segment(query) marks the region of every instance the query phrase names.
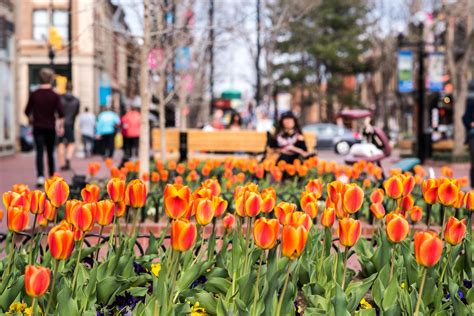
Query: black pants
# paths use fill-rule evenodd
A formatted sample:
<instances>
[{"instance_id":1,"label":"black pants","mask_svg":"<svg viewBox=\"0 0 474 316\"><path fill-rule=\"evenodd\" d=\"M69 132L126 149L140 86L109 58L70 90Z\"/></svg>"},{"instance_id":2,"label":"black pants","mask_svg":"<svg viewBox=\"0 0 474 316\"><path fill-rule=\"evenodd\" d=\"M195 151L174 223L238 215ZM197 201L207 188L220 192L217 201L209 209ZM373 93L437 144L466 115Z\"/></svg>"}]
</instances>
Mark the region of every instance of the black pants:
<instances>
[{"instance_id":1,"label":"black pants","mask_svg":"<svg viewBox=\"0 0 474 316\"><path fill-rule=\"evenodd\" d=\"M124 151L125 157L130 158L134 156L138 156L139 137L124 137Z\"/></svg>"},{"instance_id":2,"label":"black pants","mask_svg":"<svg viewBox=\"0 0 474 316\"><path fill-rule=\"evenodd\" d=\"M469 147L470 161L471 161L470 176L471 188L474 188L474 136L470 136L468 140Z\"/></svg>"},{"instance_id":3,"label":"black pants","mask_svg":"<svg viewBox=\"0 0 474 316\"><path fill-rule=\"evenodd\" d=\"M33 133L36 150L36 162L37 176L40 177L44 176L44 162L43 160L44 150L45 146L47 155L49 176L53 176L55 171L54 152L55 141L56 137L56 133L54 129L35 128L36 127L33 129Z\"/></svg>"},{"instance_id":4,"label":"black pants","mask_svg":"<svg viewBox=\"0 0 474 316\"><path fill-rule=\"evenodd\" d=\"M103 153L104 157L108 158L112 158L114 153L115 143L115 134L107 134L101 136L101 141L103 148Z\"/></svg>"}]
</instances>

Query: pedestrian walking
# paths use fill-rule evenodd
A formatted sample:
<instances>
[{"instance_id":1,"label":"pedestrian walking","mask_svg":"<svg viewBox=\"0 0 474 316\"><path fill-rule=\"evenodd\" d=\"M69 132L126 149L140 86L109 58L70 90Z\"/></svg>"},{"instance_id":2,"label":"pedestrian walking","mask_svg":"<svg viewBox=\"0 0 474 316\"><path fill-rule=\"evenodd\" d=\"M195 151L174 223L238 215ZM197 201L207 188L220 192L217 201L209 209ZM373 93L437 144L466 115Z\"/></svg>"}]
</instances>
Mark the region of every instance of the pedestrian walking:
<instances>
[{"instance_id":1,"label":"pedestrian walking","mask_svg":"<svg viewBox=\"0 0 474 316\"><path fill-rule=\"evenodd\" d=\"M469 148L470 160L471 164L470 169L470 182L471 188L474 188L474 91L469 91L466 106L465 112L462 118L466 133L465 144L467 144Z\"/></svg>"},{"instance_id":2,"label":"pedestrian walking","mask_svg":"<svg viewBox=\"0 0 474 316\"><path fill-rule=\"evenodd\" d=\"M123 140L124 150L124 161L128 160L135 156L138 157L138 149L140 132L141 116L137 106L133 106L130 110L123 115L121 119L121 124Z\"/></svg>"},{"instance_id":3,"label":"pedestrian walking","mask_svg":"<svg viewBox=\"0 0 474 316\"><path fill-rule=\"evenodd\" d=\"M72 86L71 82L68 82L66 88L66 93L62 97L62 102L64 110L64 134L58 138L58 159L61 166L61 170L65 171L71 169L71 160L74 153L75 145L74 129L75 123L76 118L79 112L80 107L80 103L79 99L75 97L72 93Z\"/></svg>"},{"instance_id":4,"label":"pedestrian walking","mask_svg":"<svg viewBox=\"0 0 474 316\"><path fill-rule=\"evenodd\" d=\"M29 120L29 122L33 127L33 134L36 150L37 185L41 187L44 183L44 149L46 148L49 176L53 176L55 171L54 150L56 135L62 136L64 132L64 127L63 123L64 111L60 96L52 90L52 82L54 78L54 72L48 68L42 68L39 73L40 84L39 88L30 94L26 108L25 113Z\"/></svg>"},{"instance_id":5,"label":"pedestrian walking","mask_svg":"<svg viewBox=\"0 0 474 316\"><path fill-rule=\"evenodd\" d=\"M79 115L79 126L81 134L84 151L84 157L88 157L92 156L92 151L94 143L96 116L91 112L90 112L88 107L86 107L83 112Z\"/></svg>"},{"instance_id":6,"label":"pedestrian walking","mask_svg":"<svg viewBox=\"0 0 474 316\"><path fill-rule=\"evenodd\" d=\"M112 111L110 107L106 107L97 117L96 130L96 137L100 140L102 152L104 158L112 158L114 153L115 141L114 143L116 130L120 124L120 119L118 115L113 111Z\"/></svg>"}]
</instances>

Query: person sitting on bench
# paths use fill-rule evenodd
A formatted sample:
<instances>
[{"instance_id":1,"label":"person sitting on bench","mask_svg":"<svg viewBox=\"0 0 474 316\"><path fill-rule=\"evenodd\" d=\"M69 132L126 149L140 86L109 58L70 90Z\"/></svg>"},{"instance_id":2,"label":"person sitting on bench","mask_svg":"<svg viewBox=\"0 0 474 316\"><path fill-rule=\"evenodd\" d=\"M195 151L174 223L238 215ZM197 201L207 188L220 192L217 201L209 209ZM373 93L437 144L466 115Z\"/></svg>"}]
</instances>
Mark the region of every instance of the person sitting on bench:
<instances>
[{"instance_id":1,"label":"person sitting on bench","mask_svg":"<svg viewBox=\"0 0 474 316\"><path fill-rule=\"evenodd\" d=\"M296 159L305 158L311 155L308 151L301 128L300 127L296 118L292 112L287 112L282 114L279 121L274 134L269 140L268 146L274 153L278 155L277 162L282 160L288 163L293 163Z\"/></svg>"}]
</instances>

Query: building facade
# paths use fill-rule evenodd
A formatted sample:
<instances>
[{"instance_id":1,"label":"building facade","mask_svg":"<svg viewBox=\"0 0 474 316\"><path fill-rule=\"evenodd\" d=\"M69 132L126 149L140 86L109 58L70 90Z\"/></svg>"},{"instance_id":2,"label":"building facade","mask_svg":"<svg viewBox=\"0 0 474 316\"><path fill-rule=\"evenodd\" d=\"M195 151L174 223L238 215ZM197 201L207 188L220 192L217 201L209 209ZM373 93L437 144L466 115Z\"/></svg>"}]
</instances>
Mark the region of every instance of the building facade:
<instances>
[{"instance_id":1,"label":"building facade","mask_svg":"<svg viewBox=\"0 0 474 316\"><path fill-rule=\"evenodd\" d=\"M14 28L14 6L12 0L0 0L0 156L13 153L15 148L16 129L14 105L15 99L15 89L14 85L15 79Z\"/></svg>"},{"instance_id":2,"label":"building facade","mask_svg":"<svg viewBox=\"0 0 474 316\"><path fill-rule=\"evenodd\" d=\"M103 1L89 0L16 0L15 5L18 13L16 21L17 63L17 93L16 106L19 125L27 124L27 119L23 113L26 106L29 93L35 89L39 83L38 72L43 67L52 67L58 75L65 77L72 82L73 94L79 98L81 103L81 110L88 108L97 113L105 106L111 106L118 111L124 105L124 100L133 98L137 90L129 88L130 78L133 74L130 68L137 54L132 50L136 47L124 19L125 14L122 8L113 4L110 0ZM52 26L61 37L62 41L61 47L52 49L48 42L49 31ZM54 59L50 51L53 50Z\"/></svg>"}]
</instances>

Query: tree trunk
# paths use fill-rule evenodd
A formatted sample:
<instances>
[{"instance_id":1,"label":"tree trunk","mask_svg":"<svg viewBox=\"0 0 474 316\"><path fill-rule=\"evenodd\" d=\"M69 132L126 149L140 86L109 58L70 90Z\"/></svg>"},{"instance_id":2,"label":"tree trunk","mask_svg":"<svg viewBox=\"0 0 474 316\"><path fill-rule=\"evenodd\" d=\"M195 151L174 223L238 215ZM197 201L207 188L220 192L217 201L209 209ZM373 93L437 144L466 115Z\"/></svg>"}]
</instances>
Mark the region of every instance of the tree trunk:
<instances>
[{"instance_id":1,"label":"tree trunk","mask_svg":"<svg viewBox=\"0 0 474 316\"><path fill-rule=\"evenodd\" d=\"M465 112L468 90L468 82L465 70L459 76L464 78L459 78L458 83L458 88L454 97L454 111L453 116L454 124L454 142L453 155L458 156L462 155L465 151L464 140L465 142L465 129L462 120L463 113Z\"/></svg>"},{"instance_id":2,"label":"tree trunk","mask_svg":"<svg viewBox=\"0 0 474 316\"><path fill-rule=\"evenodd\" d=\"M149 104L150 100L148 82L148 55L150 43L150 32L149 9L149 0L144 0L144 39L141 54L140 83L141 107L141 122L139 146L140 178L145 173L149 173L150 144L149 111Z\"/></svg>"}]
</instances>

